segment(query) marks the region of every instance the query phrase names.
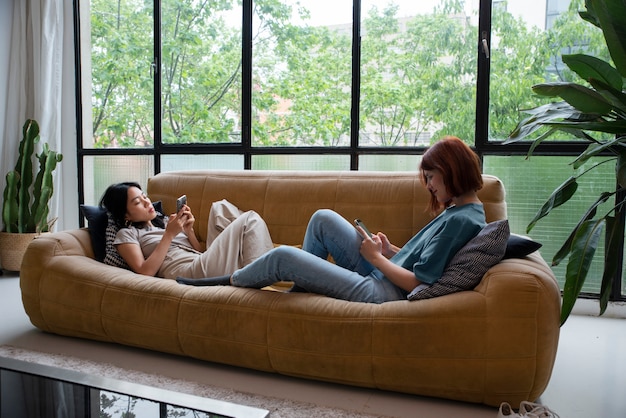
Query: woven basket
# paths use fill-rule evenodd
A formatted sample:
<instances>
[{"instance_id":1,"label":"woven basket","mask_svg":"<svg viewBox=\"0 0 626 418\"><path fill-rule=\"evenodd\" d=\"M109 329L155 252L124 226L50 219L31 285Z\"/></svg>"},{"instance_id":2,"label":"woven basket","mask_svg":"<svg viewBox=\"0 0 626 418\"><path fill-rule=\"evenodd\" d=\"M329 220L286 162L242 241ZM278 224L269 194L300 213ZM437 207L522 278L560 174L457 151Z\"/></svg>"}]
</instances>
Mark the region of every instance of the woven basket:
<instances>
[{"instance_id":1,"label":"woven basket","mask_svg":"<svg viewBox=\"0 0 626 418\"><path fill-rule=\"evenodd\" d=\"M16 233L0 232L0 266L4 269L10 271L15 271L19 272L21 267L23 257L26 250L31 241L37 237L40 233Z\"/></svg>"}]
</instances>

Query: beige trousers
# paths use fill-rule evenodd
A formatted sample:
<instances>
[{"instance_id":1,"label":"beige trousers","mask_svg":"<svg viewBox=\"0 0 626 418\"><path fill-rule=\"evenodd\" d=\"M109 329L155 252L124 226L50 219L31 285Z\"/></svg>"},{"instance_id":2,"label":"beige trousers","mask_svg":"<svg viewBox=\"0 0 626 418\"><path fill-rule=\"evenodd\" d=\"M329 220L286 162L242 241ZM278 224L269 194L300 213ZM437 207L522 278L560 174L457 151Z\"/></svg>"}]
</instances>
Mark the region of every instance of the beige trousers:
<instances>
[{"instance_id":1,"label":"beige trousers","mask_svg":"<svg viewBox=\"0 0 626 418\"><path fill-rule=\"evenodd\" d=\"M220 276L229 274L249 264L274 247L266 224L259 214L253 211L244 212L231 203L224 199L213 203L210 211L208 222L206 249L203 253L193 253L179 248L170 251L167 258L168 267L162 271L164 277L169 278L183 277L190 278L198 278Z\"/></svg>"}]
</instances>

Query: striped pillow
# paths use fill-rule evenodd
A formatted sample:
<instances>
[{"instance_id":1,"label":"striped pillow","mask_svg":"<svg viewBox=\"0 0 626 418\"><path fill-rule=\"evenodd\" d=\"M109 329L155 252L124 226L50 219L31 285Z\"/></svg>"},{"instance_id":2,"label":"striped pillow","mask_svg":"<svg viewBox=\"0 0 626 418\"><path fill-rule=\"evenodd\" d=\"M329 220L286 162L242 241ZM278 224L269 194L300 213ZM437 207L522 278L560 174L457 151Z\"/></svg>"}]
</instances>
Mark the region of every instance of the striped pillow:
<instances>
[{"instance_id":1,"label":"striped pillow","mask_svg":"<svg viewBox=\"0 0 626 418\"><path fill-rule=\"evenodd\" d=\"M406 297L410 300L416 300L432 298L460 291L472 289L478 285L488 270L502 259L505 253L510 233L508 220L502 220L489 223L478 234L456 253L444 271L440 279L431 286L425 288L419 286Z\"/></svg>"},{"instance_id":2,"label":"striped pillow","mask_svg":"<svg viewBox=\"0 0 626 418\"><path fill-rule=\"evenodd\" d=\"M113 243L115 239L116 235L120 228L117 224L110 212L107 211L108 224L105 231L105 257L103 261L106 264L126 269L130 269L125 261L117 251L116 247Z\"/></svg>"}]
</instances>

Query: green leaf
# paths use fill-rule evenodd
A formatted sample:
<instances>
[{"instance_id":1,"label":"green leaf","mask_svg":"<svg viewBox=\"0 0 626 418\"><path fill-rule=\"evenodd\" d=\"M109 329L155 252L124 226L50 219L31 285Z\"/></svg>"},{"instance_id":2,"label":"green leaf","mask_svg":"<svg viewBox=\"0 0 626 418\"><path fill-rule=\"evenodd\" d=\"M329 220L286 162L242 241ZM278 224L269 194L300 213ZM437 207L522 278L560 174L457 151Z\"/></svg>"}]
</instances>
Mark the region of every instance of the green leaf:
<instances>
[{"instance_id":1,"label":"green leaf","mask_svg":"<svg viewBox=\"0 0 626 418\"><path fill-rule=\"evenodd\" d=\"M619 144L619 139L615 139L602 143L593 143L588 146L586 150L581 153L573 162L573 168L578 169L591 158L600 154L607 150L613 150L616 144Z\"/></svg>"},{"instance_id":2,"label":"green leaf","mask_svg":"<svg viewBox=\"0 0 626 418\"><path fill-rule=\"evenodd\" d=\"M616 217L606 217L607 225L604 266L604 270L602 279L600 295L600 316L606 311L610 294L612 289L613 281L617 278L618 264L619 266L620 247L619 243L621 239L620 235L623 227L618 219L623 219L619 215Z\"/></svg>"},{"instance_id":3,"label":"green leaf","mask_svg":"<svg viewBox=\"0 0 626 418\"><path fill-rule=\"evenodd\" d=\"M551 195L528 225L526 232L529 233L537 222L539 220L549 214L551 210L567 202L575 193L578 187L578 183L576 181L576 177L571 177L553 191Z\"/></svg>"},{"instance_id":4,"label":"green leaf","mask_svg":"<svg viewBox=\"0 0 626 418\"><path fill-rule=\"evenodd\" d=\"M574 129L591 131L596 132L603 132L613 134L620 134L626 131L626 120L617 120L615 121L591 122L566 121L562 122L557 121L553 122L544 122L543 125L547 126L551 126L561 130L566 129Z\"/></svg>"},{"instance_id":5,"label":"green leaf","mask_svg":"<svg viewBox=\"0 0 626 418\"><path fill-rule=\"evenodd\" d=\"M597 79L592 78L588 80L591 85L610 102L617 110L621 110L622 112L626 112L626 95L620 89L621 88L616 89L609 85ZM620 78L621 83L621 77L618 72L617 74Z\"/></svg>"},{"instance_id":6,"label":"green leaf","mask_svg":"<svg viewBox=\"0 0 626 418\"><path fill-rule=\"evenodd\" d=\"M595 15L603 32L611 57L622 77L626 77L626 23L626 3L621 0L599 0L591 2L586 2L589 9L589 4L592 4L592 11Z\"/></svg>"},{"instance_id":7,"label":"green leaf","mask_svg":"<svg viewBox=\"0 0 626 418\"><path fill-rule=\"evenodd\" d=\"M553 258L552 262L552 266L559 265L562 260L569 254L572 249L572 244L577 232L583 223L594 218L597 212L597 207L601 204L606 202L609 197L613 196L616 192L603 192L597 200L589 207L576 226L572 230L570 234L562 246L557 252Z\"/></svg>"},{"instance_id":8,"label":"green leaf","mask_svg":"<svg viewBox=\"0 0 626 418\"><path fill-rule=\"evenodd\" d=\"M600 115L607 115L613 110L613 106L600 94L594 90L576 83L567 83L559 82L557 83L547 83L534 85L532 89L537 94L550 97L554 97L558 96L577 109L585 113L594 113Z\"/></svg>"},{"instance_id":9,"label":"green leaf","mask_svg":"<svg viewBox=\"0 0 626 418\"><path fill-rule=\"evenodd\" d=\"M566 102L556 102L547 104L523 111L531 116L522 120L510 134L504 144L516 142L524 139L539 129L547 123L557 120L570 119L578 119L582 113ZM542 135L545 139L548 135Z\"/></svg>"},{"instance_id":10,"label":"green leaf","mask_svg":"<svg viewBox=\"0 0 626 418\"><path fill-rule=\"evenodd\" d=\"M528 154L527 152L527 157L530 157L533 153L536 148L537 147L546 139L556 132L559 129L551 128L535 140L529 149Z\"/></svg>"},{"instance_id":11,"label":"green leaf","mask_svg":"<svg viewBox=\"0 0 626 418\"><path fill-rule=\"evenodd\" d=\"M605 223L604 218L596 221L592 220L585 221L578 230L574 238L572 245L572 250L566 270L566 279L563 292L563 302L561 310L561 326L565 323L575 303L584 283L600 239L601 233Z\"/></svg>"},{"instance_id":12,"label":"green leaf","mask_svg":"<svg viewBox=\"0 0 626 418\"><path fill-rule=\"evenodd\" d=\"M616 90L621 91L622 87L622 77L618 71L608 63L605 61L595 57L583 54L573 54L571 55L562 55L562 60L567 66L584 80L588 81L591 79L599 80Z\"/></svg>"},{"instance_id":13,"label":"green leaf","mask_svg":"<svg viewBox=\"0 0 626 418\"><path fill-rule=\"evenodd\" d=\"M587 21L600 29L600 24L597 17L594 6L595 0L585 0L585 6L587 10L580 11L579 14L581 18Z\"/></svg>"}]
</instances>

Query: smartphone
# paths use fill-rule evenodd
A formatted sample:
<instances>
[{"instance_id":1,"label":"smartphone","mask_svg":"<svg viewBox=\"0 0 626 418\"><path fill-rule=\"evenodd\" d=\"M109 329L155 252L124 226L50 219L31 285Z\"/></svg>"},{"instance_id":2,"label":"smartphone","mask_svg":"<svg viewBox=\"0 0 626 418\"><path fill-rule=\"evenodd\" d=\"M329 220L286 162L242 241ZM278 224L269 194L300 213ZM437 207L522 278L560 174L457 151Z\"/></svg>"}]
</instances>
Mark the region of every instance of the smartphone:
<instances>
[{"instance_id":1,"label":"smartphone","mask_svg":"<svg viewBox=\"0 0 626 418\"><path fill-rule=\"evenodd\" d=\"M185 195L183 195L179 197L176 202L176 213L180 212L180 211L187 202L187 196Z\"/></svg>"},{"instance_id":2,"label":"smartphone","mask_svg":"<svg viewBox=\"0 0 626 418\"><path fill-rule=\"evenodd\" d=\"M357 218L357 219L354 220L355 225L360 226L365 232L370 238L372 236L372 234L369 230L361 220Z\"/></svg>"}]
</instances>

